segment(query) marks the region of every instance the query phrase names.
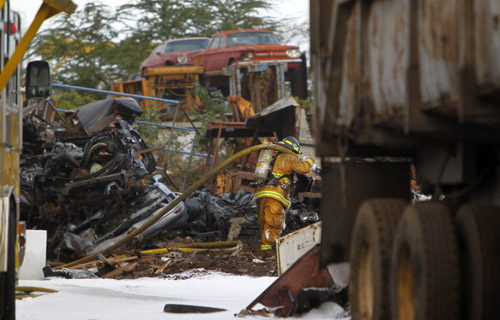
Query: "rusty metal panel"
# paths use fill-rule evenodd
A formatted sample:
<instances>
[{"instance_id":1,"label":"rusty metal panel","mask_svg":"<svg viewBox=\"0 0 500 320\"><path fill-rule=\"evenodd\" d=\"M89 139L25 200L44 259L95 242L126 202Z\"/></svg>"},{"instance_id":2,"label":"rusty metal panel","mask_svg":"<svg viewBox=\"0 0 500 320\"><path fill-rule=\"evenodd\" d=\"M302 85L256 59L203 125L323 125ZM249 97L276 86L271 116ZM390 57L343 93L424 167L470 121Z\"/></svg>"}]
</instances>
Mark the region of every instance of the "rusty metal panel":
<instances>
[{"instance_id":1,"label":"rusty metal panel","mask_svg":"<svg viewBox=\"0 0 500 320\"><path fill-rule=\"evenodd\" d=\"M382 0L374 1L364 9L359 6L361 2L357 2L347 22L343 59L341 84L339 98L337 125L350 127L355 118L359 114L358 103L361 103L364 110L369 110L372 117L371 121L379 122L396 117L403 118L406 101L406 76L408 61L408 0ZM366 10L366 14L362 14L361 9Z\"/></svg>"},{"instance_id":2,"label":"rusty metal panel","mask_svg":"<svg viewBox=\"0 0 500 320\"><path fill-rule=\"evenodd\" d=\"M356 103L357 99L356 94L356 88L358 80L359 69L358 62L358 33L357 14L352 14L349 18L347 24L347 32L344 51L344 61L342 69L342 77L339 101L338 124L348 127L353 123L356 113ZM358 5L352 10L357 11Z\"/></svg>"},{"instance_id":3,"label":"rusty metal panel","mask_svg":"<svg viewBox=\"0 0 500 320\"><path fill-rule=\"evenodd\" d=\"M421 83L420 81L422 104L430 107L453 101L457 99L458 89L458 71L460 47L459 39L460 29L460 0L450 0L444 1L427 0L420 1L419 14L419 44L420 67Z\"/></svg>"},{"instance_id":4,"label":"rusty metal panel","mask_svg":"<svg viewBox=\"0 0 500 320\"><path fill-rule=\"evenodd\" d=\"M311 63L314 74L315 113L314 118L316 151L319 156L339 155L343 152L339 135L356 144L400 148L404 148L414 134L430 137L437 134L453 139L459 139L463 123L474 123L486 126L473 138L479 140L488 132L487 126L498 128L500 89L500 0L421 0L323 1L311 1Z\"/></svg>"},{"instance_id":5,"label":"rusty metal panel","mask_svg":"<svg viewBox=\"0 0 500 320\"><path fill-rule=\"evenodd\" d=\"M478 86L484 90L491 91L493 90L500 91L500 1L496 0L483 0L479 1L474 1L475 31L474 37L475 43L475 54L476 74Z\"/></svg>"},{"instance_id":6,"label":"rusty metal panel","mask_svg":"<svg viewBox=\"0 0 500 320\"><path fill-rule=\"evenodd\" d=\"M337 285L333 280L327 268L321 267L319 259L320 251L319 246L315 246L305 254L298 260L283 274L252 302L244 309L251 311L256 305L260 304L274 311L275 317L288 317L297 313L303 308L300 295L316 289L328 292L338 289Z\"/></svg>"},{"instance_id":7,"label":"rusty metal panel","mask_svg":"<svg viewBox=\"0 0 500 320\"><path fill-rule=\"evenodd\" d=\"M362 90L370 99L373 104L376 122L389 119L398 116L402 117L406 101L406 75L408 62L408 0L383 0L374 2L369 9L368 16L364 32L364 37L366 52L361 52L363 56L362 62L366 71L363 77L363 85Z\"/></svg>"},{"instance_id":8,"label":"rusty metal panel","mask_svg":"<svg viewBox=\"0 0 500 320\"><path fill-rule=\"evenodd\" d=\"M315 144L317 155L335 153L335 145L331 138L338 130L336 125L339 120L339 99L341 87L345 42L347 30L347 23L353 14L354 1L311 0L311 64L314 77L313 82L315 110L313 121L315 132Z\"/></svg>"},{"instance_id":9,"label":"rusty metal panel","mask_svg":"<svg viewBox=\"0 0 500 320\"><path fill-rule=\"evenodd\" d=\"M321 236L321 222L316 222L316 223L295 231L279 238L277 242L278 275L280 276L301 257L316 245L320 244Z\"/></svg>"}]
</instances>

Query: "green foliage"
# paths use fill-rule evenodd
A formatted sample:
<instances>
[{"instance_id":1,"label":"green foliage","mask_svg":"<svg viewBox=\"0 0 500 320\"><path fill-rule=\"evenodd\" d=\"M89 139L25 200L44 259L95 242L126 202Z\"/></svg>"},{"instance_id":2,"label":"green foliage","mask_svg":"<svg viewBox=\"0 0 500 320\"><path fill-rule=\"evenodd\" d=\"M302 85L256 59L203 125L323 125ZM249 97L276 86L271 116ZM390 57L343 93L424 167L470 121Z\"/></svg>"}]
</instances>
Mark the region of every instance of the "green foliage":
<instances>
[{"instance_id":1,"label":"green foliage","mask_svg":"<svg viewBox=\"0 0 500 320\"><path fill-rule=\"evenodd\" d=\"M108 87L123 76L123 71L116 68L117 62L115 58L116 46L114 40L119 36L113 25L116 21L115 15L107 5L89 3L81 10L76 12L72 15L60 15L54 18L50 27L37 35L31 45L29 57L38 56L50 62L53 67L54 75L54 81L66 84L96 88L101 87Z\"/></svg>"},{"instance_id":2,"label":"green foliage","mask_svg":"<svg viewBox=\"0 0 500 320\"><path fill-rule=\"evenodd\" d=\"M202 122L202 127L201 132L206 132L207 127L209 122L213 122L217 120L217 118L221 119L224 113L229 112L229 109L226 105L226 100L220 90L216 90L211 93L202 85L198 83L194 83L195 93L199 98L206 111L203 113L196 113L195 115L198 121ZM205 137L200 137L197 142L197 147L201 149L206 149L209 142L209 138Z\"/></svg>"},{"instance_id":3,"label":"green foliage","mask_svg":"<svg viewBox=\"0 0 500 320\"><path fill-rule=\"evenodd\" d=\"M139 72L139 64L147 57L154 47L153 43L170 39L203 36L209 37L215 32L233 29L259 28L276 29L277 23L262 15L262 11L270 6L270 0L199 0L195 1L183 0L136 0L113 11L108 5L90 2L72 15L59 15L53 18L49 27L38 33L30 46L28 59L41 58L52 63L54 74L54 81L60 83L93 88L110 88L111 84L125 80L132 74ZM93 94L97 99L105 97Z\"/></svg>"},{"instance_id":4,"label":"green foliage","mask_svg":"<svg viewBox=\"0 0 500 320\"><path fill-rule=\"evenodd\" d=\"M298 99L298 100L300 107L304 109L307 115L311 115L313 112L313 106L312 102L310 98L304 100L302 99Z\"/></svg>"},{"instance_id":5,"label":"green foliage","mask_svg":"<svg viewBox=\"0 0 500 320\"><path fill-rule=\"evenodd\" d=\"M52 98L57 104L57 108L60 109L70 110L95 101L94 97L88 94L84 93L79 93L75 91L68 91L66 90L61 93L53 95Z\"/></svg>"},{"instance_id":6,"label":"green foliage","mask_svg":"<svg viewBox=\"0 0 500 320\"><path fill-rule=\"evenodd\" d=\"M143 124L137 124L137 129L139 133L146 143L151 146L155 145L158 137L159 131L158 126ZM149 104L144 108L144 112L138 120L146 122L157 123L161 123L160 117L161 113L159 109L155 104Z\"/></svg>"},{"instance_id":7,"label":"green foliage","mask_svg":"<svg viewBox=\"0 0 500 320\"><path fill-rule=\"evenodd\" d=\"M220 90L210 92L203 86L199 84L195 84L195 93L200 97L200 101L206 108L206 113L200 113L196 115L198 121L202 122L202 127L201 132L206 132L207 127L210 122L221 121L225 113L231 112L228 105L226 104L226 100ZM241 138L226 138L221 140L218 150L218 158L221 162L227 157L231 155L231 152L241 146ZM208 151L208 145L211 139L206 137L201 137L195 142L197 142L196 146L198 150Z\"/></svg>"},{"instance_id":8,"label":"green foliage","mask_svg":"<svg viewBox=\"0 0 500 320\"><path fill-rule=\"evenodd\" d=\"M140 34L149 41L156 40L162 40L198 36L204 36L209 37L216 32L228 30L258 28L275 29L277 24L268 17L262 16L262 10L270 7L269 1L259 0L199 0L195 1L177 0L162 1L156 0L140 0L134 3L121 6L119 10L120 20L128 22L135 33ZM138 15L139 19L135 19Z\"/></svg>"}]
</instances>

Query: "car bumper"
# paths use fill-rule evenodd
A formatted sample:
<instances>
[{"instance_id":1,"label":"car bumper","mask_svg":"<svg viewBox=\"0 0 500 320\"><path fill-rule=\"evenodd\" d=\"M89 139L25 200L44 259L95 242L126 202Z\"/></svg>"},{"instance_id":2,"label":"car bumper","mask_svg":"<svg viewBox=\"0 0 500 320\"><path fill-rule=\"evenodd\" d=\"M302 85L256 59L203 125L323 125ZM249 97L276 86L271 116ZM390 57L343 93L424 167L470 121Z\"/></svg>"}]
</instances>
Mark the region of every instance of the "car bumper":
<instances>
[{"instance_id":1,"label":"car bumper","mask_svg":"<svg viewBox=\"0 0 500 320\"><path fill-rule=\"evenodd\" d=\"M231 76L231 70L234 66L238 68L244 68L249 69L255 72L258 71L262 71L266 70L270 66L284 65L284 71L291 69L297 68L302 61L301 59L285 59L281 60L264 60L244 61L238 62L232 66L224 67L221 71L216 71L206 72L207 75L218 75Z\"/></svg>"}]
</instances>

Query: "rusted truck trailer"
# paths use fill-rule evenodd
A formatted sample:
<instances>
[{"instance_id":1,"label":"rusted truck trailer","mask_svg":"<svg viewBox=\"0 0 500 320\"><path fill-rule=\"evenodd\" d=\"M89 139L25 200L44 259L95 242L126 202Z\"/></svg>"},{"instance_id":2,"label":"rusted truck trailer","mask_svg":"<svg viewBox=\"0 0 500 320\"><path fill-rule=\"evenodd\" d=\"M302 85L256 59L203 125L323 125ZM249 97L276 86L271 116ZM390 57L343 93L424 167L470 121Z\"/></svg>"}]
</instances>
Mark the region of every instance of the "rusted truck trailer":
<instances>
[{"instance_id":1,"label":"rusted truck trailer","mask_svg":"<svg viewBox=\"0 0 500 320\"><path fill-rule=\"evenodd\" d=\"M323 264L350 262L349 296L354 319L500 319L500 167L500 1L494 0L310 0L311 39L311 63L314 75L315 130L316 152L322 157L323 175L321 260ZM431 201L410 201L410 164L415 165L421 192L433 196Z\"/></svg>"}]
</instances>

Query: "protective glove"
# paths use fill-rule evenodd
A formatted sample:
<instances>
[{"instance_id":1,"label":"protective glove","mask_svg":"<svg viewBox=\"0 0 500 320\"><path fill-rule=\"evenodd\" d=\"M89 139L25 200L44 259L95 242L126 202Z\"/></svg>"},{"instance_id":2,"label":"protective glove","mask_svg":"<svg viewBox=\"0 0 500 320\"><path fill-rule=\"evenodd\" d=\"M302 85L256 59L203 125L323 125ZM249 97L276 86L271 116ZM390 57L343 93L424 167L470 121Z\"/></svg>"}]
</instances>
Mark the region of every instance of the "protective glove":
<instances>
[{"instance_id":1,"label":"protective glove","mask_svg":"<svg viewBox=\"0 0 500 320\"><path fill-rule=\"evenodd\" d=\"M303 156L305 157L300 157L299 159L304 162L308 162L309 164L314 165L314 158L310 156Z\"/></svg>"},{"instance_id":2,"label":"protective glove","mask_svg":"<svg viewBox=\"0 0 500 320\"><path fill-rule=\"evenodd\" d=\"M311 171L316 175L321 175L322 171L322 169L318 166L315 164L313 164L312 168L311 166Z\"/></svg>"}]
</instances>

